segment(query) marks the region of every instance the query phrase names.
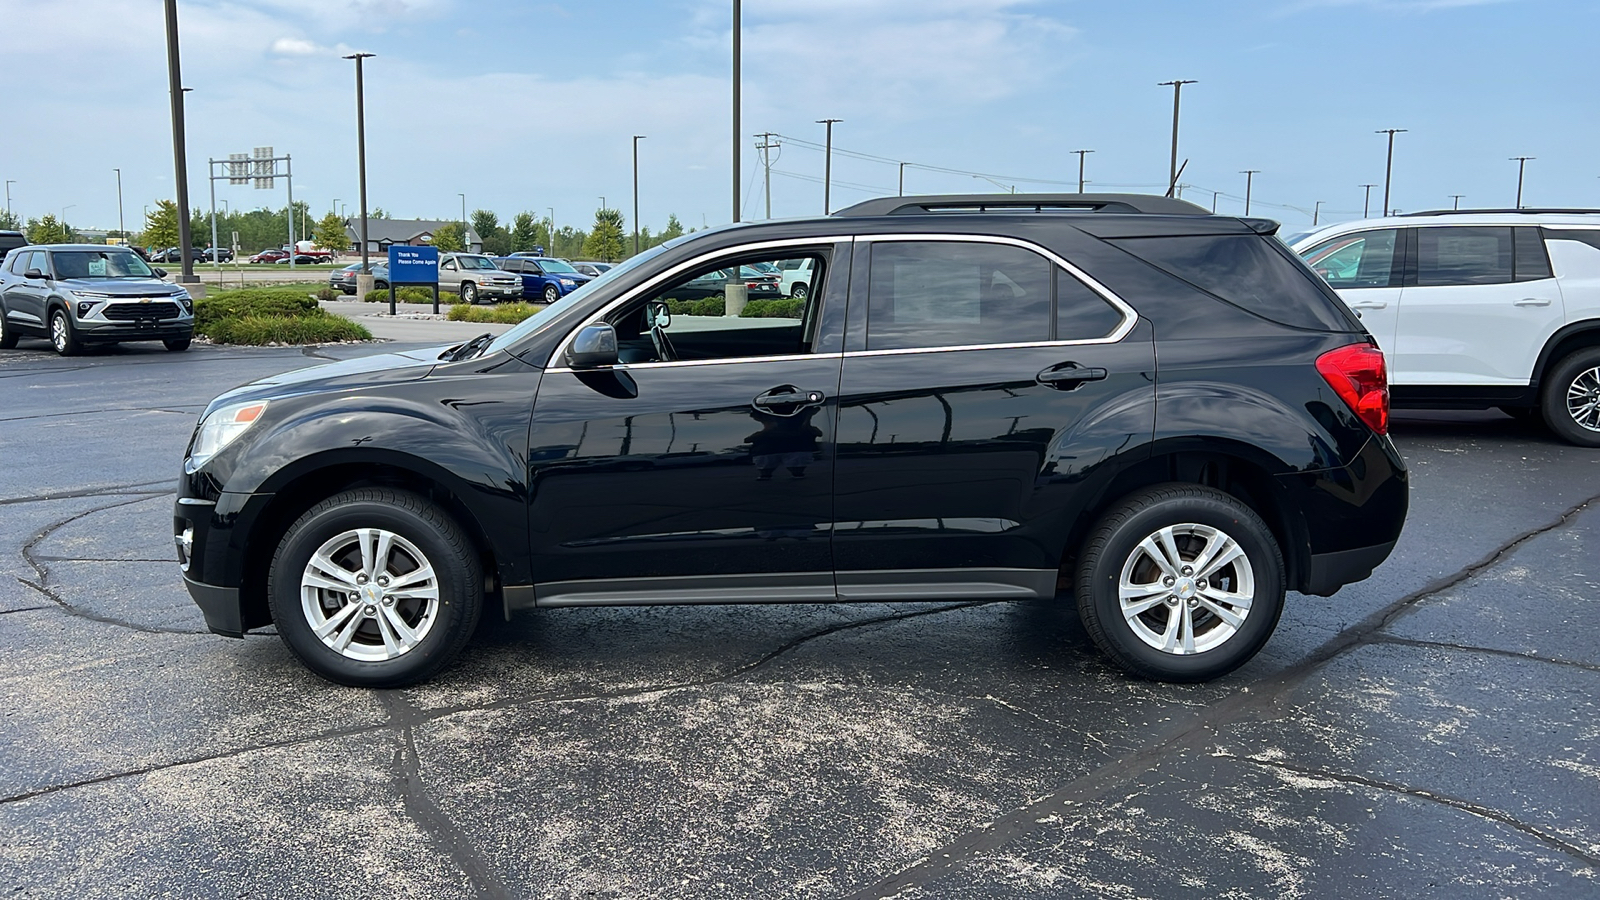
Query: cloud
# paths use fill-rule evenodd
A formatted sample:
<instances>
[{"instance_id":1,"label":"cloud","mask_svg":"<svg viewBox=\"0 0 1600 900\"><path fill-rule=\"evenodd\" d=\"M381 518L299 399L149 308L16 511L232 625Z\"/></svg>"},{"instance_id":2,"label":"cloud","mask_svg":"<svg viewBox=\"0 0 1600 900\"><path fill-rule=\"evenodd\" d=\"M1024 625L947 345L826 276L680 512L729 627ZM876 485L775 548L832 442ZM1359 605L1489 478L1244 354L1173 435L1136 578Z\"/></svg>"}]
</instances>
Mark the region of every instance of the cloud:
<instances>
[{"instance_id":1,"label":"cloud","mask_svg":"<svg viewBox=\"0 0 1600 900\"><path fill-rule=\"evenodd\" d=\"M284 37L276 39L271 47L271 53L287 56L309 56L326 54L330 52L329 48L322 47L308 40Z\"/></svg>"}]
</instances>

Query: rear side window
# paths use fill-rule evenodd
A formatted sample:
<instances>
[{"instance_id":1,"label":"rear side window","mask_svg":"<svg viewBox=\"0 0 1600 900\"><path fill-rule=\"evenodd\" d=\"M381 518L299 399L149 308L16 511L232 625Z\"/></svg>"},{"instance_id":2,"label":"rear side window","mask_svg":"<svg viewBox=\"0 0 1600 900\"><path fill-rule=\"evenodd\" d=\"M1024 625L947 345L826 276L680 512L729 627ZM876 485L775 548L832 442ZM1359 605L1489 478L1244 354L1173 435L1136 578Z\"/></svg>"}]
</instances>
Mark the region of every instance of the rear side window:
<instances>
[{"instance_id":1,"label":"rear side window","mask_svg":"<svg viewBox=\"0 0 1600 900\"><path fill-rule=\"evenodd\" d=\"M1100 295L1065 270L1056 267L1056 340L1089 340L1103 338L1111 334L1122 322L1124 316Z\"/></svg>"},{"instance_id":2,"label":"rear side window","mask_svg":"<svg viewBox=\"0 0 1600 900\"><path fill-rule=\"evenodd\" d=\"M871 350L1035 342L1051 339L1051 265L1047 260L1022 248L988 243L940 242L883 242L874 244L871 253L867 346Z\"/></svg>"},{"instance_id":3,"label":"rear side window","mask_svg":"<svg viewBox=\"0 0 1600 900\"><path fill-rule=\"evenodd\" d=\"M1291 251L1272 238L1251 234L1144 238L1132 238L1110 241L1141 259L1220 300L1280 324L1319 331L1352 331L1354 326L1334 295L1291 255Z\"/></svg>"},{"instance_id":4,"label":"rear side window","mask_svg":"<svg viewBox=\"0 0 1600 900\"><path fill-rule=\"evenodd\" d=\"M1447 286L1505 284L1514 281L1514 257L1512 227L1507 226L1480 226L1472 227L1417 228L1417 286Z\"/></svg>"},{"instance_id":5,"label":"rear side window","mask_svg":"<svg viewBox=\"0 0 1600 900\"><path fill-rule=\"evenodd\" d=\"M1514 242L1514 270L1515 280L1519 282L1545 279L1554 277L1548 254L1540 230L1534 227L1516 227Z\"/></svg>"}]
</instances>

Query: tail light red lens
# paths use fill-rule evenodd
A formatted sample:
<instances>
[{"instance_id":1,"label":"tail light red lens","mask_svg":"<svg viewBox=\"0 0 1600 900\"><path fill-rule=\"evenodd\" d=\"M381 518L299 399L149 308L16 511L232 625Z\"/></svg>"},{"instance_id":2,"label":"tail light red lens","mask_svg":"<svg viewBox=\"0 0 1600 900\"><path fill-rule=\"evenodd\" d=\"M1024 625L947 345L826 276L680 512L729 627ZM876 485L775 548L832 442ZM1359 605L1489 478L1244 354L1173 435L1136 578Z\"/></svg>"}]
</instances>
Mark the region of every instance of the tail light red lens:
<instances>
[{"instance_id":1,"label":"tail light red lens","mask_svg":"<svg viewBox=\"0 0 1600 900\"><path fill-rule=\"evenodd\" d=\"M1390 400L1385 362L1381 351L1370 343L1360 343L1339 348L1322 354L1316 361L1316 368L1336 393L1362 421L1379 434L1387 434L1390 408Z\"/></svg>"}]
</instances>

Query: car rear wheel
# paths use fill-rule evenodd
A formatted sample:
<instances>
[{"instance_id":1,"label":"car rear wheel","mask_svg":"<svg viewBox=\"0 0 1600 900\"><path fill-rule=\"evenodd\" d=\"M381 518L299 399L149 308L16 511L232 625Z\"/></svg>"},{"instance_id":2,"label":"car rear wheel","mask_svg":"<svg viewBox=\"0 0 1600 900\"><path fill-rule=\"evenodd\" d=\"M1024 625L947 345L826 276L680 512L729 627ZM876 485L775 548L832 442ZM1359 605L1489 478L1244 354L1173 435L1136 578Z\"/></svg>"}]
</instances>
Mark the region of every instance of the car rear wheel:
<instances>
[{"instance_id":1,"label":"car rear wheel","mask_svg":"<svg viewBox=\"0 0 1600 900\"><path fill-rule=\"evenodd\" d=\"M1590 347L1569 354L1553 367L1544 381L1541 407L1545 422L1559 436L1570 443L1590 447L1600 447L1600 347Z\"/></svg>"},{"instance_id":2,"label":"car rear wheel","mask_svg":"<svg viewBox=\"0 0 1600 900\"><path fill-rule=\"evenodd\" d=\"M15 329L7 325L6 314L3 304L0 304L0 349L11 349L17 346L19 336Z\"/></svg>"},{"instance_id":3,"label":"car rear wheel","mask_svg":"<svg viewBox=\"0 0 1600 900\"><path fill-rule=\"evenodd\" d=\"M166 350L173 352L180 352L185 351L190 347L192 338L186 338L163 340L163 344Z\"/></svg>"},{"instance_id":4,"label":"car rear wheel","mask_svg":"<svg viewBox=\"0 0 1600 900\"><path fill-rule=\"evenodd\" d=\"M371 488L348 491L327 499L301 516L280 542L269 570L268 593L274 621L285 644L311 669L330 681L353 686L388 688L418 683L436 674L456 657L476 628L482 604L482 578L477 553L452 517L419 495L396 490Z\"/></svg>"},{"instance_id":5,"label":"car rear wheel","mask_svg":"<svg viewBox=\"0 0 1600 900\"><path fill-rule=\"evenodd\" d=\"M1150 679L1177 682L1203 681L1229 673L1251 659L1270 638L1281 613L1285 593L1282 554L1270 530L1256 513L1231 495L1202 486L1171 484L1140 491L1121 502L1096 524L1080 556L1075 595L1083 623L1098 647L1127 672Z\"/></svg>"},{"instance_id":6,"label":"car rear wheel","mask_svg":"<svg viewBox=\"0 0 1600 900\"><path fill-rule=\"evenodd\" d=\"M545 304L552 304L558 301L561 295L559 289L554 285L547 285L544 290L543 295Z\"/></svg>"},{"instance_id":7,"label":"car rear wheel","mask_svg":"<svg viewBox=\"0 0 1600 900\"><path fill-rule=\"evenodd\" d=\"M478 290L475 284L468 282L463 282L460 287L460 294L462 301L468 304L476 304L478 301Z\"/></svg>"},{"instance_id":8,"label":"car rear wheel","mask_svg":"<svg viewBox=\"0 0 1600 900\"><path fill-rule=\"evenodd\" d=\"M56 352L62 356L70 356L78 354L82 348L71 322L64 310L57 309L50 315L50 335L52 344Z\"/></svg>"},{"instance_id":9,"label":"car rear wheel","mask_svg":"<svg viewBox=\"0 0 1600 900\"><path fill-rule=\"evenodd\" d=\"M808 294L808 288L806 284L802 282L797 282L791 286L789 294L790 298L795 299L805 299Z\"/></svg>"}]
</instances>

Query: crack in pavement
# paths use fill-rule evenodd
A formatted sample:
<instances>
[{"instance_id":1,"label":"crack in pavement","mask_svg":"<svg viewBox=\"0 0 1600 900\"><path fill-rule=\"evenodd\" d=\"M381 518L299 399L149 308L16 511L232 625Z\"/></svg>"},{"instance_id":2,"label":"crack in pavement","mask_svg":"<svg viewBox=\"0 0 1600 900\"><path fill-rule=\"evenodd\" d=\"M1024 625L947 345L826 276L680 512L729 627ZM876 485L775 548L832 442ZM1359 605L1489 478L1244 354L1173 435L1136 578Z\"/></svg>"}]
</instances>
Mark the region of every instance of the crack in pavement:
<instances>
[{"instance_id":1,"label":"crack in pavement","mask_svg":"<svg viewBox=\"0 0 1600 900\"><path fill-rule=\"evenodd\" d=\"M1529 540L1563 527L1600 498L1598 493L1567 508L1550 523L1532 528L1506 541L1480 560L1387 604L1324 643L1295 665L1225 698L1195 716L1174 725L1165 735L1156 735L1141 748L1070 781L1053 792L1014 809L990 822L961 834L909 866L846 895L854 900L885 900L913 888L927 886L969 862L1041 827L1040 822L1058 809L1088 803L1152 769L1173 754L1199 748L1221 728L1251 716L1272 711L1324 665L1348 651L1372 642L1377 633L1412 610L1421 601L1439 594L1502 562Z\"/></svg>"},{"instance_id":2,"label":"crack in pavement","mask_svg":"<svg viewBox=\"0 0 1600 900\"><path fill-rule=\"evenodd\" d=\"M40 561L57 562L112 563L117 562L150 563L173 564L179 562L174 558L93 558L47 555L37 555L33 558Z\"/></svg>"},{"instance_id":3,"label":"crack in pavement","mask_svg":"<svg viewBox=\"0 0 1600 900\"><path fill-rule=\"evenodd\" d=\"M415 726L423 721L418 715L419 710L393 691L382 691L377 697L390 715L388 726L396 733L398 744L391 764L396 790L401 796L408 816L466 876L476 896L496 900L513 900L517 895L492 874L491 867L469 838L433 800L423 782L419 755L415 741Z\"/></svg>"},{"instance_id":4,"label":"crack in pavement","mask_svg":"<svg viewBox=\"0 0 1600 900\"><path fill-rule=\"evenodd\" d=\"M143 412L155 412L182 415L190 415L191 413L178 410L156 407L123 407L117 408L95 409L20 416L0 417L0 423L59 417L100 415L112 413Z\"/></svg>"},{"instance_id":5,"label":"crack in pavement","mask_svg":"<svg viewBox=\"0 0 1600 900\"><path fill-rule=\"evenodd\" d=\"M1484 654L1522 660L1576 668L1592 672L1600 672L1600 664L1543 655L1531 652L1516 651L1446 642L1409 638L1385 634L1379 634L1372 637L1371 643L1380 643L1414 647L1422 649L1441 649Z\"/></svg>"},{"instance_id":6,"label":"crack in pavement","mask_svg":"<svg viewBox=\"0 0 1600 900\"><path fill-rule=\"evenodd\" d=\"M0 610L0 615L7 615L15 613L43 610L51 610L56 607L43 604L38 606L33 606L7 610Z\"/></svg>"},{"instance_id":7,"label":"crack in pavement","mask_svg":"<svg viewBox=\"0 0 1600 900\"><path fill-rule=\"evenodd\" d=\"M43 502L103 496L124 496L139 495L143 498L173 493L170 480L161 480L83 489L79 490L11 498L0 498L0 506L37 502ZM138 490L152 485L170 485L166 490Z\"/></svg>"},{"instance_id":8,"label":"crack in pavement","mask_svg":"<svg viewBox=\"0 0 1600 900\"><path fill-rule=\"evenodd\" d=\"M1254 764L1261 767L1282 770L1311 777L1360 786L1430 801L1505 825L1575 859L1590 868L1600 868L1600 858L1589 851L1541 828L1521 821L1507 814L1471 801L1425 789L1354 774L1338 772L1317 767L1219 752L1211 754L1215 758Z\"/></svg>"}]
</instances>

